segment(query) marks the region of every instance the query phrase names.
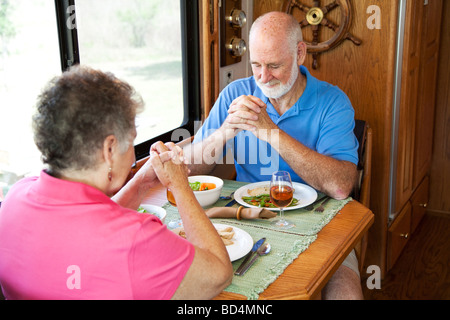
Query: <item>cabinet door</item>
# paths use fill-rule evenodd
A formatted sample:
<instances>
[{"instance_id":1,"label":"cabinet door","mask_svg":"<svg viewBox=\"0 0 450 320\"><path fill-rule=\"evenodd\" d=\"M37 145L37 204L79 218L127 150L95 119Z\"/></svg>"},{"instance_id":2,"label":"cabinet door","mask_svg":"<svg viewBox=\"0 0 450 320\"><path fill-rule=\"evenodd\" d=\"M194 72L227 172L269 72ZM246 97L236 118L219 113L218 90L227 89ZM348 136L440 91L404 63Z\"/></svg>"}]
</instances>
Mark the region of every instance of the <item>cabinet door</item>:
<instances>
[{"instance_id":1,"label":"cabinet door","mask_svg":"<svg viewBox=\"0 0 450 320\"><path fill-rule=\"evenodd\" d=\"M407 1L406 14L405 36L402 71L401 102L399 108L398 143L395 202L395 212L399 212L400 210L409 199L413 190L413 174L414 144L416 120L416 108L417 102L420 67L420 59L423 1Z\"/></svg>"},{"instance_id":2,"label":"cabinet door","mask_svg":"<svg viewBox=\"0 0 450 320\"><path fill-rule=\"evenodd\" d=\"M412 212L411 233L413 233L417 227L424 215L425 215L429 197L429 180L428 175L421 183L417 189L414 193L411 199L412 207Z\"/></svg>"},{"instance_id":3,"label":"cabinet door","mask_svg":"<svg viewBox=\"0 0 450 320\"><path fill-rule=\"evenodd\" d=\"M402 210L389 229L388 236L388 270L392 268L400 255L403 249L409 240L411 232L411 205L409 201L408 201L405 206Z\"/></svg>"}]
</instances>

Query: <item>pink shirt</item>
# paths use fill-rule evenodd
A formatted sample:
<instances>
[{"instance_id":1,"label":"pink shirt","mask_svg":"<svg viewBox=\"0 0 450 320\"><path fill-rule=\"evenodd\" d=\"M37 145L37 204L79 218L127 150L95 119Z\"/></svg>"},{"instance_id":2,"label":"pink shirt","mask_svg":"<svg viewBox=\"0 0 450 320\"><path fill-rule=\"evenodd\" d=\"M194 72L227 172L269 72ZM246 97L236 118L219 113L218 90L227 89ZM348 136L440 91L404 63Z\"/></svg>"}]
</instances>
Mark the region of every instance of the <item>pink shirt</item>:
<instances>
[{"instance_id":1,"label":"pink shirt","mask_svg":"<svg viewBox=\"0 0 450 320\"><path fill-rule=\"evenodd\" d=\"M42 172L40 177L27 178L19 182L10 190L0 210L0 282L6 299L170 299L184 277L192 262L195 251L191 244L166 228L157 217L127 209L118 205L97 189L84 184L60 180Z\"/></svg>"}]
</instances>

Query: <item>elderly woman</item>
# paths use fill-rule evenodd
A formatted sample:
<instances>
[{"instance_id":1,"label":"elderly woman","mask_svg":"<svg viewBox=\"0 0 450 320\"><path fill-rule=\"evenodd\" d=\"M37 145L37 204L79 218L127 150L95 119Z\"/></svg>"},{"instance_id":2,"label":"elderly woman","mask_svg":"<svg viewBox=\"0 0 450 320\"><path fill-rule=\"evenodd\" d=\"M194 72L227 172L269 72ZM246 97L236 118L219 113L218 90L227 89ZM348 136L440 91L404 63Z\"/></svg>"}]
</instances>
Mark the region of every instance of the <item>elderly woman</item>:
<instances>
[{"instance_id":1,"label":"elderly woman","mask_svg":"<svg viewBox=\"0 0 450 320\"><path fill-rule=\"evenodd\" d=\"M214 297L231 282L232 268L225 246L194 196L188 184L186 167L180 159L183 155L175 146L158 143L152 146L152 157L127 184L123 187L135 159L133 141L136 135L135 117L142 104L131 87L113 76L84 67L75 67L52 81L40 97L33 123L36 144L41 152L43 161L48 167L37 177L27 178L17 183L9 192L0 210L0 282L6 299L201 299ZM184 225L188 241L170 231L153 215L140 214L136 211L148 188L160 182L173 191Z\"/></svg>"}]
</instances>

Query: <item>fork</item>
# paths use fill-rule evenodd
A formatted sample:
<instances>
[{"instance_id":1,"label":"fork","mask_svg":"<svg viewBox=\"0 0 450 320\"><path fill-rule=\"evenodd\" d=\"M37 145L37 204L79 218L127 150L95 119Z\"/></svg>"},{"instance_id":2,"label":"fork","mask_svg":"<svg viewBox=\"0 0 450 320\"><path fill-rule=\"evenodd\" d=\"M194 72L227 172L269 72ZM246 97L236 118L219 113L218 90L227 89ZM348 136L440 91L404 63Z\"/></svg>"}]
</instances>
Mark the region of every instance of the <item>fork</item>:
<instances>
[{"instance_id":1,"label":"fork","mask_svg":"<svg viewBox=\"0 0 450 320\"><path fill-rule=\"evenodd\" d=\"M235 192L234 191L228 196L220 196L219 198L222 200L231 200Z\"/></svg>"},{"instance_id":2,"label":"fork","mask_svg":"<svg viewBox=\"0 0 450 320\"><path fill-rule=\"evenodd\" d=\"M332 198L330 197L329 197L323 201L320 205L320 206L315 209L314 211L317 212L323 212L325 210L324 205Z\"/></svg>"},{"instance_id":3,"label":"fork","mask_svg":"<svg viewBox=\"0 0 450 320\"><path fill-rule=\"evenodd\" d=\"M311 204L304 208L305 210L309 211L313 211L316 204L321 202L321 201L327 197L326 195L322 195L318 197L315 202Z\"/></svg>"}]
</instances>

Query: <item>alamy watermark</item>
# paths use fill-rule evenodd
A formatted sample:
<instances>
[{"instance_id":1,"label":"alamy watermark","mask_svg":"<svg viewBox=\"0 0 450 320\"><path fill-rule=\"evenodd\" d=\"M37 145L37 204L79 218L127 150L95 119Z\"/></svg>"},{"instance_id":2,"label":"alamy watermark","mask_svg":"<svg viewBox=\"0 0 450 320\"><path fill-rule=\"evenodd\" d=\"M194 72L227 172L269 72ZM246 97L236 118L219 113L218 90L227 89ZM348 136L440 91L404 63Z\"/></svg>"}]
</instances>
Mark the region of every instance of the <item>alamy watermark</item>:
<instances>
[{"instance_id":1,"label":"alamy watermark","mask_svg":"<svg viewBox=\"0 0 450 320\"><path fill-rule=\"evenodd\" d=\"M69 30L77 29L77 24L76 13L75 5L72 5L68 6L66 13L70 15L69 16L66 22L66 25Z\"/></svg>"},{"instance_id":2,"label":"alamy watermark","mask_svg":"<svg viewBox=\"0 0 450 320\"><path fill-rule=\"evenodd\" d=\"M79 266L75 265L70 265L72 266L68 266L66 273L71 275L67 278L66 285L69 290L81 290L81 269Z\"/></svg>"},{"instance_id":3,"label":"alamy watermark","mask_svg":"<svg viewBox=\"0 0 450 320\"><path fill-rule=\"evenodd\" d=\"M367 28L371 30L376 29L381 29L381 10L379 6L375 5L370 5L367 9L366 13L371 15L370 16L366 22Z\"/></svg>"},{"instance_id":4,"label":"alamy watermark","mask_svg":"<svg viewBox=\"0 0 450 320\"><path fill-rule=\"evenodd\" d=\"M367 268L366 273L366 274L370 274L366 281L366 285L369 290L371 290L375 289L380 290L381 288L381 268L376 265L372 265Z\"/></svg>"},{"instance_id":5,"label":"alamy watermark","mask_svg":"<svg viewBox=\"0 0 450 320\"><path fill-rule=\"evenodd\" d=\"M263 129L258 130L256 134L259 139L255 140L254 137L255 133L248 131L242 131L237 134L232 130L224 131L218 131L215 129L211 129L202 134L197 137L199 141L184 147L185 152L191 164L239 164L259 165L260 175L266 175L270 176L274 172L279 170L280 161L278 152L280 140L280 129L269 130ZM186 129L176 129L172 134L171 141L176 143L190 138L193 135ZM203 125L199 120L194 123L194 133ZM238 134L239 148L235 143L235 138Z\"/></svg>"}]
</instances>

